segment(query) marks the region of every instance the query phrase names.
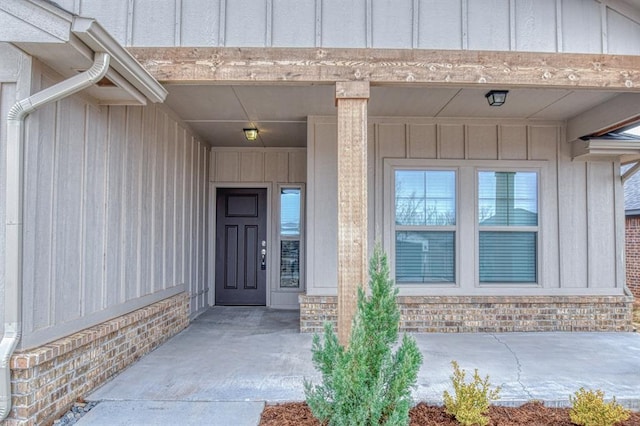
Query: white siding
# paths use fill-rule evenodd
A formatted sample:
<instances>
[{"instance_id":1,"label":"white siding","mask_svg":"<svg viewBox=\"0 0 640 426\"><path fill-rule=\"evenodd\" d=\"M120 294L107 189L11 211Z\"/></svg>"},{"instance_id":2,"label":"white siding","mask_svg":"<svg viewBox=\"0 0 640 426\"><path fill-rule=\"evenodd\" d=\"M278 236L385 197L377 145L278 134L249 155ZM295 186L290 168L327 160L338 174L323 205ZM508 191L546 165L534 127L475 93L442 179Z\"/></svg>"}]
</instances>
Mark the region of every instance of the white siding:
<instances>
[{"instance_id":1,"label":"white siding","mask_svg":"<svg viewBox=\"0 0 640 426\"><path fill-rule=\"evenodd\" d=\"M389 247L391 235L385 235L386 215L390 213L389 194L384 192L384 159L404 159L418 165L427 162L431 165L445 164L449 167L484 160L483 166L513 164L524 167L532 163L541 168L540 190L542 195L539 202L541 230L539 253L541 287L479 288L474 280L474 255L464 255L474 251L474 230L460 228L460 242L463 246L459 260L460 288L423 289L421 294L622 294L618 257L622 254L623 235L615 232L615 206L619 201L616 194L616 163L609 161L585 163L570 160L570 145L563 143L563 123L516 120L505 121L489 120L381 118L369 117L370 169L370 198L374 198L375 207L370 214L369 232L372 246L374 239ZM315 224L308 231L307 295L336 295L337 275L337 231L336 123L333 117L310 117L308 133L308 222ZM459 189L459 215L466 215L460 226L474 222L474 189L466 186ZM473 181L473 175L464 177L465 182ZM459 173L468 173L468 167Z\"/></svg>"},{"instance_id":2,"label":"white siding","mask_svg":"<svg viewBox=\"0 0 640 426\"><path fill-rule=\"evenodd\" d=\"M146 107L98 106L79 96L74 96L37 110L27 118L25 189L24 291L25 297L23 346L28 347L43 343L169 296L183 290L203 294L206 288L206 233L203 208L206 204L207 148L168 110L152 104ZM34 92L58 80L57 75L37 65L34 69ZM207 306L201 298L192 301L191 308L195 313ZM189 264L190 275L185 275L185 264Z\"/></svg>"},{"instance_id":3,"label":"white siding","mask_svg":"<svg viewBox=\"0 0 640 426\"><path fill-rule=\"evenodd\" d=\"M76 13L96 18L124 45L147 46L166 46L353 47L538 51L547 52L608 53L638 54L640 34L640 12L621 2L604 5L595 0L286 0L108 0L65 0L61 5Z\"/></svg>"},{"instance_id":4,"label":"white siding","mask_svg":"<svg viewBox=\"0 0 640 426\"><path fill-rule=\"evenodd\" d=\"M608 53L614 54L635 55L640 55L640 25L636 22L621 14L607 8L607 22L608 40L607 38Z\"/></svg>"},{"instance_id":5,"label":"white siding","mask_svg":"<svg viewBox=\"0 0 640 426\"><path fill-rule=\"evenodd\" d=\"M210 228L208 232L210 236L209 261L211 267L208 271L209 281L213 290L215 273L214 247L215 243L215 192L218 187L261 187L270 189L270 227L267 251L269 255L267 302L269 306L279 308L297 308L298 304L297 297L299 292L288 289L280 290L278 284L279 259L274 254L279 252L278 217L279 194L278 189L280 184L299 184L303 186L307 183L306 160L306 148L270 148L254 149L232 148L213 148L210 155L209 166L209 192L208 211L206 206L202 206L202 220L208 215ZM213 293L202 296L210 298L210 304L214 303Z\"/></svg>"},{"instance_id":6,"label":"white siding","mask_svg":"<svg viewBox=\"0 0 640 426\"><path fill-rule=\"evenodd\" d=\"M16 82L6 83L0 82L0 116L5 117L16 100ZM4 262L5 256L5 228L4 224L6 224L5 203L0 203L0 237L0 288L4 293L5 283L5 266ZM6 126L0 124L0 193L3 200L5 198L6 182L6 145L7 139ZM4 333L4 323L0 327L0 332Z\"/></svg>"}]
</instances>

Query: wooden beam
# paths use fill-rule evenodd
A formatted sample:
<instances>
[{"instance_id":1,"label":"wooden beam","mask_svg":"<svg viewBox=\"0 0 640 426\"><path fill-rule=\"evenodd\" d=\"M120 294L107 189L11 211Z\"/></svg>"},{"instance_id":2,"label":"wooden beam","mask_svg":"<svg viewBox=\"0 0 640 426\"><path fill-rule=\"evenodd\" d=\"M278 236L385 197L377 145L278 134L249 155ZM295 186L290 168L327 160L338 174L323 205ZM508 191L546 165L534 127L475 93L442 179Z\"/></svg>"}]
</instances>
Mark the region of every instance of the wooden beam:
<instances>
[{"instance_id":1,"label":"wooden beam","mask_svg":"<svg viewBox=\"0 0 640 426\"><path fill-rule=\"evenodd\" d=\"M640 56L592 54L542 53L495 51L441 51L410 49L281 48L215 48L160 47L156 48L132 48L128 49L158 81L179 83L226 82L246 83L307 82L367 81L373 84L416 83L445 86L478 85L495 88L537 87L597 89L627 91L640 91Z\"/></svg>"},{"instance_id":2,"label":"wooden beam","mask_svg":"<svg viewBox=\"0 0 640 426\"><path fill-rule=\"evenodd\" d=\"M343 346L347 345L350 337L352 322L357 306L357 289L367 283L367 130L367 104L369 96L369 84L365 82L337 82L336 87L338 159L338 326L338 339Z\"/></svg>"}]
</instances>

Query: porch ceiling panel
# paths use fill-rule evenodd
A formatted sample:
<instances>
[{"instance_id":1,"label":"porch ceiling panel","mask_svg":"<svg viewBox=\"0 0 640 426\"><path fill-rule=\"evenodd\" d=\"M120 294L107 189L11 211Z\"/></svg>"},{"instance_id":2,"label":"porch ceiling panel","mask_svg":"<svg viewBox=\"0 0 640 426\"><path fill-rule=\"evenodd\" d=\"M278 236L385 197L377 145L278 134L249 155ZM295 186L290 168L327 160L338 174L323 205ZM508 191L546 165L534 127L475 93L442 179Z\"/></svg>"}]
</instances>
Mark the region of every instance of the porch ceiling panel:
<instances>
[{"instance_id":1,"label":"porch ceiling panel","mask_svg":"<svg viewBox=\"0 0 640 426\"><path fill-rule=\"evenodd\" d=\"M237 97L232 86L210 85L165 85L169 92L166 102L170 107L180 114L183 119L188 122L194 120L214 120L218 121L241 120L249 120L246 116L242 105L240 101Z\"/></svg>"},{"instance_id":2,"label":"porch ceiling panel","mask_svg":"<svg viewBox=\"0 0 640 426\"><path fill-rule=\"evenodd\" d=\"M435 117L458 93L460 89L452 88L420 88L405 86L377 86L371 88L371 96L369 102L369 115L374 116L416 116Z\"/></svg>"},{"instance_id":3,"label":"porch ceiling panel","mask_svg":"<svg viewBox=\"0 0 640 426\"><path fill-rule=\"evenodd\" d=\"M567 118L575 116L589 109L593 106L607 101L618 95L618 93L595 91L573 91L529 117L535 119L553 120L559 117Z\"/></svg>"},{"instance_id":4,"label":"porch ceiling panel","mask_svg":"<svg viewBox=\"0 0 640 426\"><path fill-rule=\"evenodd\" d=\"M488 91L487 87L482 89L469 89L461 90L459 94L440 112L439 116L448 117L478 117L509 118L528 118L550 105L556 102L570 94L570 90L558 89L527 89L511 90L508 94L506 104L500 107L490 107L484 95Z\"/></svg>"},{"instance_id":5,"label":"porch ceiling panel","mask_svg":"<svg viewBox=\"0 0 640 426\"><path fill-rule=\"evenodd\" d=\"M335 115L335 86L327 84L310 85L294 84L225 85L217 84L171 84L166 86L169 92L167 104L206 141L212 146L247 147L253 146L268 147L306 147L306 118L311 115ZM501 107L489 107L484 95L491 88L498 89L503 87L462 88L428 87L424 85L383 85L372 87L369 105L369 115L383 117L414 117L566 120L618 96L617 92L600 90L594 91L561 89L519 88L511 89L505 105ZM251 143L243 139L242 128L255 125L260 131L259 141Z\"/></svg>"},{"instance_id":6,"label":"porch ceiling panel","mask_svg":"<svg viewBox=\"0 0 640 426\"><path fill-rule=\"evenodd\" d=\"M242 147L246 148L255 147L306 147L307 125L306 120L301 122L250 122L246 121L230 122L213 122L205 121L189 122L192 129L212 146L235 147ZM254 125L259 129L258 140L251 142L247 142L241 129Z\"/></svg>"}]
</instances>

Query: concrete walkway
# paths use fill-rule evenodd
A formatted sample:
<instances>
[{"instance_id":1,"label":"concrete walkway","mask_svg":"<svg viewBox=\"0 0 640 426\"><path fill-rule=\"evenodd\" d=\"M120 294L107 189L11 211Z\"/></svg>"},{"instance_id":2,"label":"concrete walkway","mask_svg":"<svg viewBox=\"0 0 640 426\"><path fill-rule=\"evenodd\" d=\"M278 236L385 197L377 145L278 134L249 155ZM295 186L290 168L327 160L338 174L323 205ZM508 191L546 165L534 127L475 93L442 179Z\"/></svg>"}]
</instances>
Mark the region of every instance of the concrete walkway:
<instances>
[{"instance_id":1,"label":"concrete walkway","mask_svg":"<svg viewBox=\"0 0 640 426\"><path fill-rule=\"evenodd\" d=\"M319 381L319 376L311 364L311 335L298 333L298 312L246 307L214 307L198 318L185 330L87 397L101 402L79 421L78 425L256 425L265 402L299 401L304 399L303 380ZM602 389L608 397L615 396L618 401L635 410L640 409L640 335L635 333L489 333L483 334L415 334L424 359L414 394L416 400L441 403L442 392L450 386L451 360L455 360L472 375L473 368L478 368L482 376L488 374L492 384L502 386L500 404L518 404L533 399L545 401L548 405L566 405L571 394L581 387Z\"/></svg>"}]
</instances>

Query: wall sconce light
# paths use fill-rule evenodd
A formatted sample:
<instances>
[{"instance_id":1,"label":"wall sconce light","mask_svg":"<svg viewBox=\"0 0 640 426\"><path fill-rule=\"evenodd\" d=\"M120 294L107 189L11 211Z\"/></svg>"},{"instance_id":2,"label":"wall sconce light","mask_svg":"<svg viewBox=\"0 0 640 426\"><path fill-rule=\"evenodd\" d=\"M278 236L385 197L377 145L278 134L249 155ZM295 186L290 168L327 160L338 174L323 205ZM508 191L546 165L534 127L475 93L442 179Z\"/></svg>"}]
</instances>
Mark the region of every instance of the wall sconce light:
<instances>
[{"instance_id":1,"label":"wall sconce light","mask_svg":"<svg viewBox=\"0 0 640 426\"><path fill-rule=\"evenodd\" d=\"M257 138L259 133L257 128L244 128L243 130L245 137L247 141L255 141Z\"/></svg>"},{"instance_id":2,"label":"wall sconce light","mask_svg":"<svg viewBox=\"0 0 640 426\"><path fill-rule=\"evenodd\" d=\"M503 105L506 101L506 99L508 92L507 90L492 90L485 94L485 96L490 106L499 106Z\"/></svg>"}]
</instances>

